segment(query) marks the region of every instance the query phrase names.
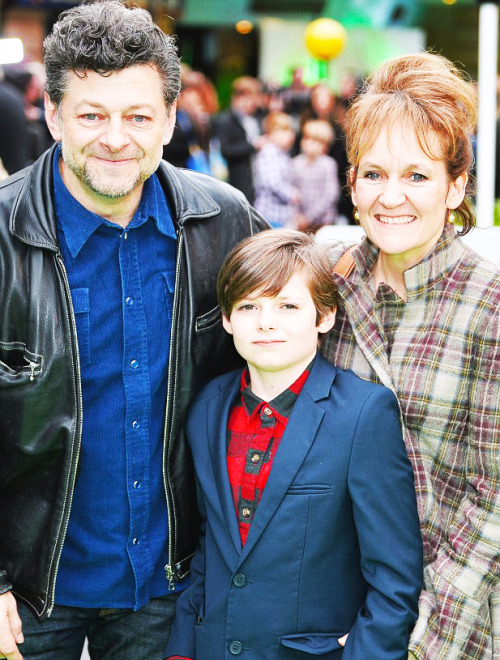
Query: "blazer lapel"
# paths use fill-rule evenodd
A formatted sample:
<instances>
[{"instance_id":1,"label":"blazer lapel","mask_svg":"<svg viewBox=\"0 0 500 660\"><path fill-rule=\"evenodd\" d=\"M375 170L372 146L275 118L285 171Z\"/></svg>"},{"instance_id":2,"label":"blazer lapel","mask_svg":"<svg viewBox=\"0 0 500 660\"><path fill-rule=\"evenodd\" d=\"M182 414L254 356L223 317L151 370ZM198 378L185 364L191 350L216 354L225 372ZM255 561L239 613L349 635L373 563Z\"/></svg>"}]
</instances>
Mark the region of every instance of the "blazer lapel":
<instances>
[{"instance_id":1,"label":"blazer lapel","mask_svg":"<svg viewBox=\"0 0 500 660\"><path fill-rule=\"evenodd\" d=\"M209 451L212 446L211 458L214 476L214 482L216 486L220 505L218 509L222 512L223 519L237 553L241 551L241 540L229 480L227 465L227 426L229 411L240 386L240 378L238 374L228 387L220 389L218 397L213 397L209 404L206 417L211 420L210 429L216 430L213 444L207 443Z\"/></svg>"},{"instance_id":2,"label":"blazer lapel","mask_svg":"<svg viewBox=\"0 0 500 660\"><path fill-rule=\"evenodd\" d=\"M310 374L295 404L273 463L265 489L256 511L241 557L243 561L264 531L282 501L309 451L317 433L318 428L324 415L323 409L315 402L328 396L336 372L319 353Z\"/></svg>"}]
</instances>

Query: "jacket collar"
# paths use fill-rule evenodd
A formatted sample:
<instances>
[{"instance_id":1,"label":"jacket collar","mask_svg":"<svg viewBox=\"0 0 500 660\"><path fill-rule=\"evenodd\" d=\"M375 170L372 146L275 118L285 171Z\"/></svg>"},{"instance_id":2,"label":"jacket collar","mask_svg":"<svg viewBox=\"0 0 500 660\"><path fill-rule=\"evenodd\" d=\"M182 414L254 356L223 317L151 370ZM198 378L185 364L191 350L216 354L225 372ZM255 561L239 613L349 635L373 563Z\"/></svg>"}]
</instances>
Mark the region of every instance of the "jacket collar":
<instances>
[{"instance_id":1,"label":"jacket collar","mask_svg":"<svg viewBox=\"0 0 500 660\"><path fill-rule=\"evenodd\" d=\"M405 271L404 276L408 300L414 299L438 283L447 276L448 271L459 259L466 247L456 234L454 225L446 223L443 232L432 251L416 265ZM365 236L358 248L353 253L359 275L364 282L369 281L372 271L378 257L379 249Z\"/></svg>"},{"instance_id":2,"label":"jacket collar","mask_svg":"<svg viewBox=\"0 0 500 660\"><path fill-rule=\"evenodd\" d=\"M56 217L53 199L53 183L52 162L58 144L55 144L39 158L28 171L12 207L9 226L11 234L26 244L52 250L59 251L56 230ZM217 215L221 211L220 207L206 191L206 187L198 186L196 180L199 175L190 175L161 160L157 174L172 210L174 224L181 227L192 218L203 219Z\"/></svg>"}]
</instances>

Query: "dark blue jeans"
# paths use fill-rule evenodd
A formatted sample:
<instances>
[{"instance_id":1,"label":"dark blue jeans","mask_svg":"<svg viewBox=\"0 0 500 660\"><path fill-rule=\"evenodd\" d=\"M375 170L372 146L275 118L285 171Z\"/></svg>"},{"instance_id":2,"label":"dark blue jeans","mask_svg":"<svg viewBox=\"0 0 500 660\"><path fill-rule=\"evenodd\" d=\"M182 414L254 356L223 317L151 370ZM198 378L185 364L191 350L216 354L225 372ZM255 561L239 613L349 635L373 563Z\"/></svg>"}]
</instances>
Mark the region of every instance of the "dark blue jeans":
<instances>
[{"instance_id":1,"label":"dark blue jeans","mask_svg":"<svg viewBox=\"0 0 500 660\"><path fill-rule=\"evenodd\" d=\"M80 660L86 637L88 640L88 650L92 660L164 660L177 600L177 593L153 599L143 608L135 612L128 609L95 609L60 606L55 606L50 618L40 623L26 606L18 602L19 613L23 623L24 643L18 646L25 660Z\"/></svg>"}]
</instances>

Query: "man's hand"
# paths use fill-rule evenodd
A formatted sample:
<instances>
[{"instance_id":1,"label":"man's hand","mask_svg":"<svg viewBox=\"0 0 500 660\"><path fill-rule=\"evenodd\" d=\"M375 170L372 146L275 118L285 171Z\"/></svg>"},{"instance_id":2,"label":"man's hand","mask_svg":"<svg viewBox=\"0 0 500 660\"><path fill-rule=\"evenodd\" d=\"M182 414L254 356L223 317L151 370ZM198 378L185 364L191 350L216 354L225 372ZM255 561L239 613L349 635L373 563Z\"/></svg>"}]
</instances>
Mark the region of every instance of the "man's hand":
<instances>
[{"instance_id":1,"label":"man's hand","mask_svg":"<svg viewBox=\"0 0 500 660\"><path fill-rule=\"evenodd\" d=\"M8 660L23 660L23 657L19 651L17 644L23 643L24 639L22 632L22 623L17 611L17 607L15 599L11 592L0 595L0 658L4 658Z\"/></svg>"}]
</instances>

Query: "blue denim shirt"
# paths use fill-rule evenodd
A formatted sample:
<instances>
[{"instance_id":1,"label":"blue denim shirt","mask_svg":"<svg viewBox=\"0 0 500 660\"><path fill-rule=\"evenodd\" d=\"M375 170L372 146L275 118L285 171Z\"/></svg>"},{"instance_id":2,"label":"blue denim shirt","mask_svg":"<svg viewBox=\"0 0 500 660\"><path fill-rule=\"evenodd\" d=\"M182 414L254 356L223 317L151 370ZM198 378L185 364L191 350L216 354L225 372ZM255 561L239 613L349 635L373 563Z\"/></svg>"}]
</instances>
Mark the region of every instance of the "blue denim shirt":
<instances>
[{"instance_id":1,"label":"blue denim shirt","mask_svg":"<svg viewBox=\"0 0 500 660\"><path fill-rule=\"evenodd\" d=\"M168 588L164 567L167 563L168 521L162 474L163 429L171 317L175 279L176 233L164 194L155 174L145 182L139 208L126 230L85 209L67 190L59 172L57 152L54 162L54 191L58 236L63 260L67 271L76 320L81 369L83 413L82 444L78 476L67 535L61 558L56 585L55 603L83 607L140 608L152 597L167 594Z\"/></svg>"}]
</instances>

